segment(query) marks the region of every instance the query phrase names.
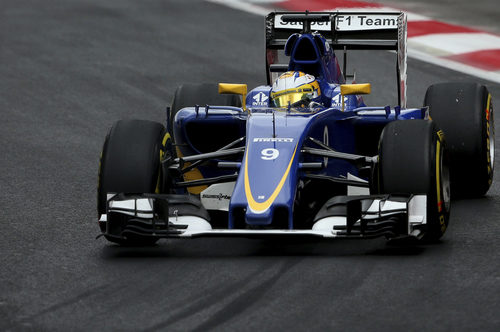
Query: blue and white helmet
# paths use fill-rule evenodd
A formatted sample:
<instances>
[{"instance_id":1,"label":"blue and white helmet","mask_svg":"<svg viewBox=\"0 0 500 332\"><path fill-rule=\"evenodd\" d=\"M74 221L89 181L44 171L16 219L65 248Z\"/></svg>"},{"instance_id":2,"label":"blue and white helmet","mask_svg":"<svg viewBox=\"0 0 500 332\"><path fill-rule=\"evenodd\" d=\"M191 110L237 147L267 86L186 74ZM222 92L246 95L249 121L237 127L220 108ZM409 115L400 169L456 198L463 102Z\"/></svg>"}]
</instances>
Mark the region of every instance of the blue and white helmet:
<instances>
[{"instance_id":1,"label":"blue and white helmet","mask_svg":"<svg viewBox=\"0 0 500 332\"><path fill-rule=\"evenodd\" d=\"M286 107L289 105L293 107L307 107L312 101L321 102L321 93L318 81L317 81L313 75L308 74L298 71L289 71L280 75L273 85L270 94L271 100L271 104L276 107Z\"/></svg>"}]
</instances>

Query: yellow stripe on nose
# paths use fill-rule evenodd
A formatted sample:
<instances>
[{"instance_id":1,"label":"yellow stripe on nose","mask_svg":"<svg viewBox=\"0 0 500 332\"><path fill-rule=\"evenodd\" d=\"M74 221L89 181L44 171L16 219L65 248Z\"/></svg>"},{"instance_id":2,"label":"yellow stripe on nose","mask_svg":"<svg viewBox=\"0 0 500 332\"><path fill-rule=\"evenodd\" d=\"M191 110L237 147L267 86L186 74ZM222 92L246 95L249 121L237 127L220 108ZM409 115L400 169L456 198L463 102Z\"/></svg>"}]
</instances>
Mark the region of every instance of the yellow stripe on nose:
<instances>
[{"instance_id":1,"label":"yellow stripe on nose","mask_svg":"<svg viewBox=\"0 0 500 332\"><path fill-rule=\"evenodd\" d=\"M264 212L269 208L276 198L280 192L289 174L296 152L298 145L298 143L294 150L293 154L283 175L281 179L273 192L269 198L265 201L260 203L254 200L251 190L249 178L248 173L248 153L246 154L245 159L244 183L245 187L245 194L250 208L253 212L260 213Z\"/></svg>"}]
</instances>

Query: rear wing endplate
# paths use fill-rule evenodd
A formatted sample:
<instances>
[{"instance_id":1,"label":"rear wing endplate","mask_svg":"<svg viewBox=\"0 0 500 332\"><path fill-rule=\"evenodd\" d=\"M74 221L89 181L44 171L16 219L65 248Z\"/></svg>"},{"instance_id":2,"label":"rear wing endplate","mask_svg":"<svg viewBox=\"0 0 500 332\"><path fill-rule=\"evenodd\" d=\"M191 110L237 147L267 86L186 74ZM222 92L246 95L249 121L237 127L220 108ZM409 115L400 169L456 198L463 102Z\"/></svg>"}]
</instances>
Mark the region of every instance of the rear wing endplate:
<instances>
[{"instance_id":1,"label":"rear wing endplate","mask_svg":"<svg viewBox=\"0 0 500 332\"><path fill-rule=\"evenodd\" d=\"M407 31L407 22L406 15L401 12L358 12L339 11L335 12L272 12L266 16L266 71L269 85L271 80L271 65L278 63L278 50L284 49L288 37L294 33L307 33L315 30L320 33L327 39L334 50L377 50L389 50L396 51L397 55L396 67L398 83L398 101L401 108L406 108L406 71L407 65L406 61L407 55L406 47ZM346 68L346 58L344 53L344 76Z\"/></svg>"}]
</instances>

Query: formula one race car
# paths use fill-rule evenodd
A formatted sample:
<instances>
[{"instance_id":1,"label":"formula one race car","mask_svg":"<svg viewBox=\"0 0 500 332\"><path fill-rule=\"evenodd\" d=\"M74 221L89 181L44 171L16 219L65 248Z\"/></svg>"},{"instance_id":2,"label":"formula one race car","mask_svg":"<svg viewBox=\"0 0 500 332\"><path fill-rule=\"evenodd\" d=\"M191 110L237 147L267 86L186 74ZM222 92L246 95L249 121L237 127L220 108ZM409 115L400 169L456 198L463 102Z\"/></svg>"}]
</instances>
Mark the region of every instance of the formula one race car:
<instances>
[{"instance_id":1,"label":"formula one race car","mask_svg":"<svg viewBox=\"0 0 500 332\"><path fill-rule=\"evenodd\" d=\"M486 87L473 83L440 83L428 88L423 107L406 108L406 18L404 13L316 12L297 13L273 12L266 17L266 67L268 84L248 91L244 84L187 84L178 88L164 124L140 120L122 120L114 124L105 140L100 163L98 193L99 225L103 235L110 241L126 245L151 244L162 238L185 238L203 236L313 236L327 238L412 238L435 241L444 234L448 225L451 196L483 196L491 185L494 161L494 123L491 97ZM360 95L370 93L370 84L353 84L346 72L346 54L351 49L396 51L398 102L397 106L367 107ZM334 50L344 51L342 71ZM277 63L284 53L286 64Z\"/></svg>"}]
</instances>

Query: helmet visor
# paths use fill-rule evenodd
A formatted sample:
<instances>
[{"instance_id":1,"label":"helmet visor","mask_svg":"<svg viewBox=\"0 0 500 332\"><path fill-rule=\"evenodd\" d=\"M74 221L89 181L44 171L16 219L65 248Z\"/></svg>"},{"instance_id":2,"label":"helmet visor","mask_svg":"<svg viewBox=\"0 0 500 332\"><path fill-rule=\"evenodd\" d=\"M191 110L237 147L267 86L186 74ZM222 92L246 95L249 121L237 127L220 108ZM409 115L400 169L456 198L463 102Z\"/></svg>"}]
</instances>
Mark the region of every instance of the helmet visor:
<instances>
[{"instance_id":1,"label":"helmet visor","mask_svg":"<svg viewBox=\"0 0 500 332\"><path fill-rule=\"evenodd\" d=\"M311 87L299 87L301 88L290 89L270 94L275 106L276 107L286 107L290 104L291 106L298 107L306 107L312 99L318 96L317 92Z\"/></svg>"}]
</instances>

